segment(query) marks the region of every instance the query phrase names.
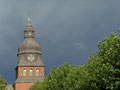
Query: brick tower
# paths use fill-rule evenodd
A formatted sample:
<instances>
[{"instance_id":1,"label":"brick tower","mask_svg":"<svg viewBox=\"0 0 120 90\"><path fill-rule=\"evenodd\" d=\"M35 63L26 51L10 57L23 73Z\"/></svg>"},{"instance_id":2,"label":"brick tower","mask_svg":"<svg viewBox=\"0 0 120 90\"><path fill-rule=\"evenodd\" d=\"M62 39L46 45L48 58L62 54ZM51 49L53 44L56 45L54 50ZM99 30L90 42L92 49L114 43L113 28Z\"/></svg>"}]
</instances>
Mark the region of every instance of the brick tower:
<instances>
[{"instance_id":1,"label":"brick tower","mask_svg":"<svg viewBox=\"0 0 120 90\"><path fill-rule=\"evenodd\" d=\"M41 52L39 44L35 41L34 32L34 31L30 22L30 18L28 15L28 21L26 26L24 30L24 39L23 43L19 46L18 51L18 55L17 53L18 59L18 64L15 70L16 70L16 80L14 84L14 89L17 90L29 90L29 89L36 81L40 81L44 80L44 64L42 63L41 56L42 53Z\"/></svg>"}]
</instances>

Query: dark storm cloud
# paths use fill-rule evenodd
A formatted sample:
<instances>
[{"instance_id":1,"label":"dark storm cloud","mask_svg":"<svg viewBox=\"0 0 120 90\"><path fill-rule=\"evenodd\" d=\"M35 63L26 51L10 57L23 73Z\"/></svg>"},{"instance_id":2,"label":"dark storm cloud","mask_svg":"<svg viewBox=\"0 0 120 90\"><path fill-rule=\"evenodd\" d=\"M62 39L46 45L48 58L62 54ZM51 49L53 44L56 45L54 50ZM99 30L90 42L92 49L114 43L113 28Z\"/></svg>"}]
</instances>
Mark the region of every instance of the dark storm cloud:
<instances>
[{"instance_id":1,"label":"dark storm cloud","mask_svg":"<svg viewBox=\"0 0 120 90\"><path fill-rule=\"evenodd\" d=\"M19 46L22 42L24 38L23 36L24 32L23 31L26 24L27 18L27 13L29 9L30 11L31 21L33 26L35 30L36 39L40 45L43 53L42 58L46 66L45 71L47 75L49 71L54 65L58 66L63 62L67 62L71 64L81 65L82 64L88 60L88 56L94 51L98 49L96 45L98 41L107 36L112 32L116 33L120 25L120 4L119 6L120 1L116 0L82 0L18 0L0 0L0 58L1 56L0 63L0 74L3 74L5 77L9 82L9 83L13 83L15 79L15 73L14 68L16 67L17 63L17 50Z\"/></svg>"}]
</instances>

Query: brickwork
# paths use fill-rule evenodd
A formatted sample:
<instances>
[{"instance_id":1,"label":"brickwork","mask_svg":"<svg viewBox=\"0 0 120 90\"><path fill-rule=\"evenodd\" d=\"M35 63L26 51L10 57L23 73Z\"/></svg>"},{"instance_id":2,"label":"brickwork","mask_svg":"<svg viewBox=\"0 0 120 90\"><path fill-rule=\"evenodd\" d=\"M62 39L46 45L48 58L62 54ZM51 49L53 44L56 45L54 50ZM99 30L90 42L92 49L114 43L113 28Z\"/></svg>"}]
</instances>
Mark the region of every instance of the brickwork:
<instances>
[{"instance_id":1,"label":"brickwork","mask_svg":"<svg viewBox=\"0 0 120 90\"><path fill-rule=\"evenodd\" d=\"M30 90L30 88L33 84L34 86L34 83L15 83L14 87L16 87L13 89L18 90Z\"/></svg>"},{"instance_id":2,"label":"brickwork","mask_svg":"<svg viewBox=\"0 0 120 90\"><path fill-rule=\"evenodd\" d=\"M17 69L18 71L16 73L18 72L17 77L22 76L23 76L23 70L26 69L27 71L27 76L29 76L29 70L32 69L34 74L32 75L35 76L36 76L36 70L38 69L40 71L39 74L40 76L44 76L44 67L18 67Z\"/></svg>"},{"instance_id":3,"label":"brickwork","mask_svg":"<svg viewBox=\"0 0 120 90\"><path fill-rule=\"evenodd\" d=\"M23 76L23 70L25 70L26 68L27 72L27 76L29 76L29 70L32 69L33 71L33 76L36 76L36 70L37 70L41 71L39 73L40 76L44 76L44 67L42 66L43 67L39 67L35 66L37 67L17 67L16 70L16 78L19 77ZM33 85L35 84L33 83L28 83L30 82L26 83L15 83L14 85L14 89L17 90L29 90L29 88Z\"/></svg>"}]
</instances>

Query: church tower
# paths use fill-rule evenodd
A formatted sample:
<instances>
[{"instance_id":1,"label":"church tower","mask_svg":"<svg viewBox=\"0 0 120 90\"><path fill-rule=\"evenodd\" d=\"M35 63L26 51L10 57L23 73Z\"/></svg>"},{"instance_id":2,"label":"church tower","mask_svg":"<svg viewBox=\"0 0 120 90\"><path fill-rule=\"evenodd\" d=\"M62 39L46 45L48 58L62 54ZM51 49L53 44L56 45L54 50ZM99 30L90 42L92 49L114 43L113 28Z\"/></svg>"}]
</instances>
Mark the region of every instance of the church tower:
<instances>
[{"instance_id":1,"label":"church tower","mask_svg":"<svg viewBox=\"0 0 120 90\"><path fill-rule=\"evenodd\" d=\"M41 58L42 53L41 52L39 44L35 41L34 30L32 26L30 21L30 17L28 15L28 21L26 26L24 30L24 39L23 43L19 46L18 51L18 55L17 53L18 59L18 64L15 70L16 70L16 80L14 84L14 89L17 90L29 90L29 89L36 81L40 81L44 80L44 65Z\"/></svg>"}]
</instances>

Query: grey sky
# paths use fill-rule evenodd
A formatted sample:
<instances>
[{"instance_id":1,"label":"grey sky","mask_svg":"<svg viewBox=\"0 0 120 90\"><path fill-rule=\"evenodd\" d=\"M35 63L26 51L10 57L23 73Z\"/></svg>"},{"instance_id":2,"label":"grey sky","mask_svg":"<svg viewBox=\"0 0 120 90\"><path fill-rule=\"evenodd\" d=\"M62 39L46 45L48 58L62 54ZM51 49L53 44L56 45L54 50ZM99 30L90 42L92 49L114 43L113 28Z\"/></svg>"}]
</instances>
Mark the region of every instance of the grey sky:
<instances>
[{"instance_id":1,"label":"grey sky","mask_svg":"<svg viewBox=\"0 0 120 90\"><path fill-rule=\"evenodd\" d=\"M18 0L0 0L0 58L1 56L0 63L0 74L4 75L6 79L7 79L9 83L13 83L15 79L15 70L14 70L17 65L17 50L19 46L22 42L24 38L23 33L24 35L24 28L26 24L27 20L27 13L29 9L30 11L31 21L34 28L37 42L40 44L42 50L43 56L42 54L42 59L45 65L46 65L45 70L46 75L47 75L52 67L56 65L57 66L61 64L63 63L61 62L67 62L70 64L81 65L85 62L88 61L88 56L93 54L92 53L92 52L97 50L97 42L103 38L103 37L107 37L111 32L117 33L117 31L120 26L120 4L119 6L120 1L118 0Z\"/></svg>"}]
</instances>

